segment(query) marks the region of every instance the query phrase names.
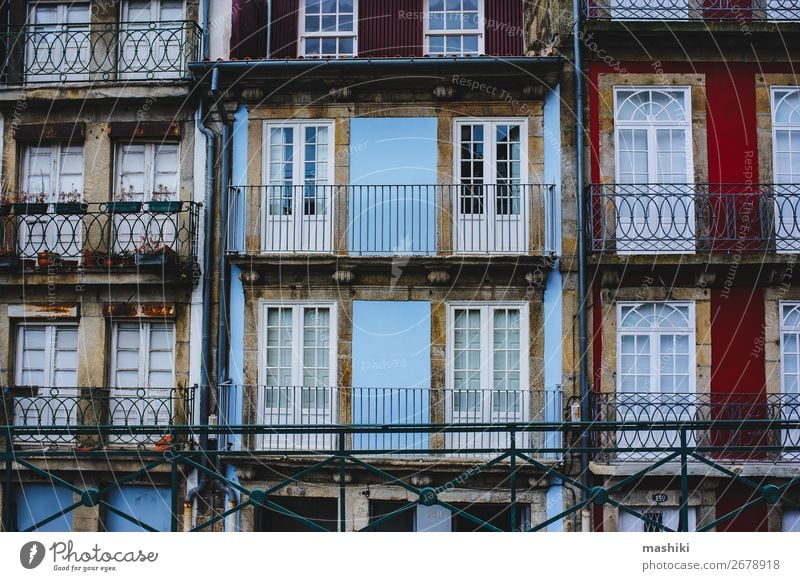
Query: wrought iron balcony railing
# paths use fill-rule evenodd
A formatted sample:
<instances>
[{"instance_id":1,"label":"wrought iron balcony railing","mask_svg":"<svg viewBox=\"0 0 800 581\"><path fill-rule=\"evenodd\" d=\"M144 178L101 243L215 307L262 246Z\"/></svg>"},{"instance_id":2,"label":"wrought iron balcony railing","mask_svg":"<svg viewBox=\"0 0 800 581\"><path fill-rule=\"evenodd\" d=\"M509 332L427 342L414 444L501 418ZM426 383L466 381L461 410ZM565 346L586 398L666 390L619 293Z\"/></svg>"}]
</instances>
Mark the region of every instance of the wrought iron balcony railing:
<instances>
[{"instance_id":1,"label":"wrought iron balcony railing","mask_svg":"<svg viewBox=\"0 0 800 581\"><path fill-rule=\"evenodd\" d=\"M758 21L800 21L800 4L795 0L584 0L584 15L590 20L680 21L734 21L742 23Z\"/></svg>"},{"instance_id":2,"label":"wrought iron balcony railing","mask_svg":"<svg viewBox=\"0 0 800 581\"><path fill-rule=\"evenodd\" d=\"M616 252L622 254L687 253L796 252L800 250L800 185L759 184L754 185L726 184L593 184L588 187L587 198L589 205L589 235L593 252Z\"/></svg>"},{"instance_id":3,"label":"wrought iron balcony railing","mask_svg":"<svg viewBox=\"0 0 800 581\"><path fill-rule=\"evenodd\" d=\"M195 388L178 389L170 388L110 388L64 387L56 388L21 386L3 388L0 425L10 425L20 428L43 428L64 427L63 431L44 430L40 433L27 431L14 437L14 444L40 446L51 448L63 445L90 449L110 445L134 445L138 447L162 443L167 445L173 440L168 437L170 426L191 424ZM101 432L78 435L69 430L70 426L113 426L120 428L110 435ZM142 427L163 428L163 434L138 430Z\"/></svg>"},{"instance_id":4,"label":"wrought iron balcony railing","mask_svg":"<svg viewBox=\"0 0 800 581\"><path fill-rule=\"evenodd\" d=\"M546 255L556 251L554 186L545 185L514 184L476 184L472 185L291 185L238 186L230 188L230 205L228 235L228 252L243 254L283 254L294 253L363 256L393 256L475 254Z\"/></svg>"},{"instance_id":5,"label":"wrought iron balcony railing","mask_svg":"<svg viewBox=\"0 0 800 581\"><path fill-rule=\"evenodd\" d=\"M597 456L599 460L610 461L630 460L643 461L656 459L664 454L663 450L683 446L679 429L659 428L659 423L686 424L693 422L711 422L706 428L689 431L686 445L714 447L713 456L722 459L760 461L800 461L800 429L750 427L747 422L753 420L768 420L794 422L800 421L800 394L779 394L713 393L709 394L615 393L594 393L593 397L594 405L594 420L601 422L621 422L615 430L594 432L601 451ZM777 447L794 447L791 452L780 451ZM649 424L653 425L645 430L641 426ZM625 424L631 424L631 429L625 429ZM714 422L725 422L717 427Z\"/></svg>"},{"instance_id":6,"label":"wrought iron balcony railing","mask_svg":"<svg viewBox=\"0 0 800 581\"><path fill-rule=\"evenodd\" d=\"M166 202L49 203L22 203L0 204L0 269L13 270L17 268L47 270L145 268L161 268L166 271L194 265L198 255L197 239L200 203L170 201Z\"/></svg>"},{"instance_id":7,"label":"wrought iron balcony railing","mask_svg":"<svg viewBox=\"0 0 800 581\"><path fill-rule=\"evenodd\" d=\"M199 52L202 34L197 24L189 21L165 21L161 22L82 23L51 25L29 25L7 28L0 33L0 57L2 61L2 82L8 84L149 81L159 82L185 80L190 78L188 63L199 60Z\"/></svg>"},{"instance_id":8,"label":"wrought iron balcony railing","mask_svg":"<svg viewBox=\"0 0 800 581\"><path fill-rule=\"evenodd\" d=\"M397 425L444 426L455 424L488 425L550 421L556 423L562 420L563 407L561 386L542 391L519 389L484 389L357 387L322 387L242 385L220 387L221 410L230 424L270 426L277 428L298 426L312 429L301 433L272 433L265 431L252 435L251 441L238 443L243 447L264 451L322 451L336 449L337 439L333 433L313 429L340 425L385 426ZM439 433L422 430L417 432L355 434L347 441L348 449L368 454L384 449L414 455L433 448L469 455L471 450L509 446L508 433L495 430ZM560 444L562 436L554 431L519 435L516 444L522 448L553 448Z\"/></svg>"}]
</instances>

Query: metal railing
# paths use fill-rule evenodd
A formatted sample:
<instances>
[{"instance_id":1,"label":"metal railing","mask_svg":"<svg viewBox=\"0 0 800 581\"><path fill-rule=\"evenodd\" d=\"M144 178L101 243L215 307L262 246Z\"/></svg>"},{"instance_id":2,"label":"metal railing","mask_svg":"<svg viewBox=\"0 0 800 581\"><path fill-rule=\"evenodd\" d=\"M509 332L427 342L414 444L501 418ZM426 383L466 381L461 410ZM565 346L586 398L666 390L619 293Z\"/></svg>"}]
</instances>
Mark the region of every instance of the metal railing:
<instances>
[{"instance_id":1,"label":"metal railing","mask_svg":"<svg viewBox=\"0 0 800 581\"><path fill-rule=\"evenodd\" d=\"M561 387L537 391L518 389L481 389L361 387L317 387L245 385L221 385L219 397L225 410L222 415L231 425L302 426L362 425L367 426L418 425L422 426L459 424L488 425L528 422L561 421L563 409ZM495 431L447 433L407 432L386 434L376 433L354 434L348 441L346 449L366 453L384 450L413 455L434 448L467 454L472 450L508 446L507 433ZM333 434L313 431L297 434L272 434L267 431L252 435L249 445L250 449L280 451L291 450L322 451L336 449L337 441ZM527 448L555 447L561 443L559 433L521 434L517 445Z\"/></svg>"},{"instance_id":2,"label":"metal railing","mask_svg":"<svg viewBox=\"0 0 800 581\"><path fill-rule=\"evenodd\" d=\"M150 81L189 80L188 62L199 60L202 34L198 24L190 21L90 23L76 23L52 25L27 25L7 28L0 33L0 56L2 60L2 82L9 84L132 81Z\"/></svg>"},{"instance_id":3,"label":"metal railing","mask_svg":"<svg viewBox=\"0 0 800 581\"><path fill-rule=\"evenodd\" d=\"M70 445L85 448L101 447L105 444L118 445L150 445L159 443L170 444L171 439L165 439L171 426L191 424L195 387L183 389L167 388L111 388L65 387L57 388L19 386L3 388L0 423L22 428L33 428L33 431L15 436L14 444L47 446ZM107 426L121 428L112 434L103 433L78 435L68 428L72 426ZM141 427L159 427L164 429L164 433L140 432ZM63 431L53 431L53 427L63 427ZM38 433L37 428L48 428Z\"/></svg>"},{"instance_id":4,"label":"metal railing","mask_svg":"<svg viewBox=\"0 0 800 581\"><path fill-rule=\"evenodd\" d=\"M797 252L800 248L800 186L769 184L593 184L588 186L587 199L589 206L588 234L593 252L641 253L746 252L770 251L775 252Z\"/></svg>"},{"instance_id":5,"label":"metal railing","mask_svg":"<svg viewBox=\"0 0 800 581\"><path fill-rule=\"evenodd\" d=\"M439 254L497 254L542 255L556 252L555 187L550 185L519 185L476 184L472 185L283 185L235 186L230 189L230 200L227 250L232 253L251 254L347 254L355 256L425 256Z\"/></svg>"},{"instance_id":6,"label":"metal railing","mask_svg":"<svg viewBox=\"0 0 800 581\"><path fill-rule=\"evenodd\" d=\"M742 23L757 21L800 21L800 4L795 0L618 0L584 0L584 16L590 20L691 21L736 21Z\"/></svg>"},{"instance_id":7,"label":"metal railing","mask_svg":"<svg viewBox=\"0 0 800 581\"><path fill-rule=\"evenodd\" d=\"M200 204L192 202L109 202L105 203L22 203L0 204L0 269L95 269L130 267L181 267L195 264L198 256L198 233Z\"/></svg>"},{"instance_id":8,"label":"metal railing","mask_svg":"<svg viewBox=\"0 0 800 581\"><path fill-rule=\"evenodd\" d=\"M767 420L793 422L800 420L800 394L776 394L716 393L694 394L629 393L593 393L594 419L600 422L621 422L616 430L597 432L599 451L597 458L604 461L627 460L651 460L663 455L663 451L680 445L680 431L674 427L670 429L660 429L658 424L669 423L676 424L698 422L712 422L703 428L689 432L687 445L714 447L713 455L721 459L760 461L799 461L800 455L796 449L800 444L800 429L758 428L754 429L745 423L751 420ZM780 446L796 448L791 452L775 451ZM653 427L642 430L649 422ZM625 423L635 427L626 430Z\"/></svg>"}]
</instances>

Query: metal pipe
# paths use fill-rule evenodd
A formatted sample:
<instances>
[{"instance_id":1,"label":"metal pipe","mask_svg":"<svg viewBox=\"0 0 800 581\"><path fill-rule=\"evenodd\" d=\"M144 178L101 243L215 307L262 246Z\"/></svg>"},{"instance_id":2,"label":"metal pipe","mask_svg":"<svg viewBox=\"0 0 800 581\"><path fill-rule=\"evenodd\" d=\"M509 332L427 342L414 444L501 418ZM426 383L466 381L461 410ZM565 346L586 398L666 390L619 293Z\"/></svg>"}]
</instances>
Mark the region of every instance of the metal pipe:
<instances>
[{"instance_id":1,"label":"metal pipe","mask_svg":"<svg viewBox=\"0 0 800 581\"><path fill-rule=\"evenodd\" d=\"M272 22L272 4L271 0L267 0L266 4L267 6L266 39L266 49L265 56L267 59L271 58L272 52L271 52Z\"/></svg>"},{"instance_id":2,"label":"metal pipe","mask_svg":"<svg viewBox=\"0 0 800 581\"><path fill-rule=\"evenodd\" d=\"M210 0L202 0L202 9L203 13L202 24L202 60L208 60L210 57L210 33L209 29L210 17L209 13L210 7Z\"/></svg>"},{"instance_id":3,"label":"metal pipe","mask_svg":"<svg viewBox=\"0 0 800 581\"><path fill-rule=\"evenodd\" d=\"M576 184L578 247L578 284L579 352L579 383L581 407L581 421L584 425L591 421L589 400L588 349L587 322L588 289L586 282L586 224L584 190L584 115L582 65L580 32L581 20L581 0L573 0L573 37L576 129ZM591 486L591 477L589 473L589 456L587 450L589 446L589 432L584 429L581 434L582 451L580 455L580 465L582 481L585 487L583 499L588 499L588 490Z\"/></svg>"}]
</instances>

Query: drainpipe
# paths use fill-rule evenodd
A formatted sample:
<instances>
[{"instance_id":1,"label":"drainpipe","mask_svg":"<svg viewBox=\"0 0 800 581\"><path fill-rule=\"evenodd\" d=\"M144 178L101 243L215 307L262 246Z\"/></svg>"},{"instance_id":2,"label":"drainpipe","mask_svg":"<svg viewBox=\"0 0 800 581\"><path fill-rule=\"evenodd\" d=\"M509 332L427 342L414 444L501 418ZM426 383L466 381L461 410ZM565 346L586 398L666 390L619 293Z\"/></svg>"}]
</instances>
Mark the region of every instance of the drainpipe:
<instances>
[{"instance_id":1,"label":"drainpipe","mask_svg":"<svg viewBox=\"0 0 800 581\"><path fill-rule=\"evenodd\" d=\"M272 4L271 0L267 0L266 4L267 8L266 36L266 45L265 58L271 58L271 44L272 30L271 26L272 22Z\"/></svg>"},{"instance_id":2,"label":"drainpipe","mask_svg":"<svg viewBox=\"0 0 800 581\"><path fill-rule=\"evenodd\" d=\"M209 29L210 19L210 0L202 0L202 10L203 14L202 25L202 60L207 61L210 57L210 33Z\"/></svg>"},{"instance_id":3,"label":"drainpipe","mask_svg":"<svg viewBox=\"0 0 800 581\"><path fill-rule=\"evenodd\" d=\"M578 304L579 328L579 383L581 407L581 423L591 422L590 395L588 365L587 307L589 298L586 277L586 203L584 192L584 106L580 30L581 32L581 0L572 0L573 16L573 39L576 124L576 168L578 248ZM581 445L583 449L580 455L580 465L583 484L587 489L591 487L591 477L589 473L589 432L581 430ZM588 499L588 493L584 490L584 499Z\"/></svg>"}]
</instances>

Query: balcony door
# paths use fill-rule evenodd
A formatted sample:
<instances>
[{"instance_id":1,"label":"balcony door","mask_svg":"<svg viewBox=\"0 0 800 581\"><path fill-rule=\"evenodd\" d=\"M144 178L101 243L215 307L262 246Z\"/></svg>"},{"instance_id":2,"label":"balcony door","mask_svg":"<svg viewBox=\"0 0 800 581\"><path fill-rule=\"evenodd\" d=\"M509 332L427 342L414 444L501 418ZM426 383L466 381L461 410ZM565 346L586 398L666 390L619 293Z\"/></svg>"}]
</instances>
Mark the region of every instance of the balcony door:
<instances>
[{"instance_id":1,"label":"balcony door","mask_svg":"<svg viewBox=\"0 0 800 581\"><path fill-rule=\"evenodd\" d=\"M681 442L678 431L651 429L647 424L660 421L675 422L695 420L696 407L695 384L695 338L694 307L693 303L661 302L641 303L619 303L617 309L617 391L615 402L616 418L607 418L612 421L645 424L642 430L621 430L617 432L616 445L623 448L653 448L677 447ZM645 459L660 456L658 450L644 451L633 450L619 455L631 459ZM689 445L695 441L690 433Z\"/></svg>"},{"instance_id":2,"label":"balcony door","mask_svg":"<svg viewBox=\"0 0 800 581\"><path fill-rule=\"evenodd\" d=\"M264 172L266 183L262 205L262 250L266 252L290 252L313 253L331 252L332 248L333 167L334 131L333 122L316 122L290 122L266 123L264 135Z\"/></svg>"},{"instance_id":3,"label":"balcony door","mask_svg":"<svg viewBox=\"0 0 800 581\"><path fill-rule=\"evenodd\" d=\"M450 305L448 310L446 422L451 423L494 423L499 424L530 421L531 397L528 368L528 304L482 303ZM501 432L481 433L456 433L448 435L450 447L464 449L509 446L509 434ZM522 435L518 435L517 445L524 446Z\"/></svg>"},{"instance_id":4,"label":"balcony door","mask_svg":"<svg viewBox=\"0 0 800 581\"><path fill-rule=\"evenodd\" d=\"M48 83L89 81L91 56L90 33L90 3L50 3L38 2L31 5L28 14L28 31L26 43L25 65L27 82Z\"/></svg>"},{"instance_id":5,"label":"balcony door","mask_svg":"<svg viewBox=\"0 0 800 581\"><path fill-rule=\"evenodd\" d=\"M526 253L528 248L529 202L525 188L527 181L527 122L520 119L500 120L456 120L455 125L454 150L455 164L454 210L455 218L455 250L459 253Z\"/></svg>"},{"instance_id":6,"label":"balcony door","mask_svg":"<svg viewBox=\"0 0 800 581\"><path fill-rule=\"evenodd\" d=\"M112 343L110 416L113 425L134 428L138 426L169 426L173 419L175 376L175 325L170 322L145 322L131 321L115 323L112 328ZM160 438L159 434L142 435L130 433L114 436L111 441L119 444L153 442Z\"/></svg>"},{"instance_id":7,"label":"balcony door","mask_svg":"<svg viewBox=\"0 0 800 581\"><path fill-rule=\"evenodd\" d=\"M337 405L336 372L335 304L274 304L268 303L263 305L261 312L260 355L260 379L258 388L256 421L260 424L279 426L284 425L327 425L335 422ZM260 449L275 450L293 449L312 450L330 449L336 439L330 434L298 434L260 435L257 445Z\"/></svg>"},{"instance_id":8,"label":"balcony door","mask_svg":"<svg viewBox=\"0 0 800 581\"><path fill-rule=\"evenodd\" d=\"M14 424L32 427L76 425L77 421L77 372L78 326L74 324L22 324L17 326L15 366L15 385L22 387L37 388L36 392L20 395L14 399ZM49 441L57 436L39 435L24 435L19 439L31 441Z\"/></svg>"},{"instance_id":9,"label":"balcony door","mask_svg":"<svg viewBox=\"0 0 800 581\"><path fill-rule=\"evenodd\" d=\"M184 72L184 58L183 51L187 41L184 23L184 0L126 0L122 5L119 47L119 75L121 79L138 80L160 80L180 78Z\"/></svg>"},{"instance_id":10,"label":"balcony door","mask_svg":"<svg viewBox=\"0 0 800 581\"><path fill-rule=\"evenodd\" d=\"M40 200L49 205L45 214L31 214L18 217L19 247L19 257L35 259L40 252L57 253L60 257L80 260L82 256L83 223L81 215L56 214L53 205L58 202L81 202L83 198L83 172L84 158L82 145L73 146L55 142L27 146L23 153L22 181L23 190L20 194L20 201L36 202Z\"/></svg>"},{"instance_id":11,"label":"balcony door","mask_svg":"<svg viewBox=\"0 0 800 581\"><path fill-rule=\"evenodd\" d=\"M781 312L781 401L782 420L795 422L800 421L800 303L792 302L786 302L780 304ZM782 431L782 445L791 446L800 446L800 429L787 429ZM789 454L796 458L799 453L791 451Z\"/></svg>"},{"instance_id":12,"label":"balcony door","mask_svg":"<svg viewBox=\"0 0 800 581\"><path fill-rule=\"evenodd\" d=\"M800 198L798 194L800 182L800 87L772 88L773 164L775 227L776 250L780 252L793 253L800 251Z\"/></svg>"},{"instance_id":13,"label":"balcony door","mask_svg":"<svg viewBox=\"0 0 800 581\"><path fill-rule=\"evenodd\" d=\"M692 162L690 92L688 88L641 88L619 87L615 89L616 213L617 253L689 253L695 251L695 214L693 188L689 185L692 180Z\"/></svg>"}]
</instances>

